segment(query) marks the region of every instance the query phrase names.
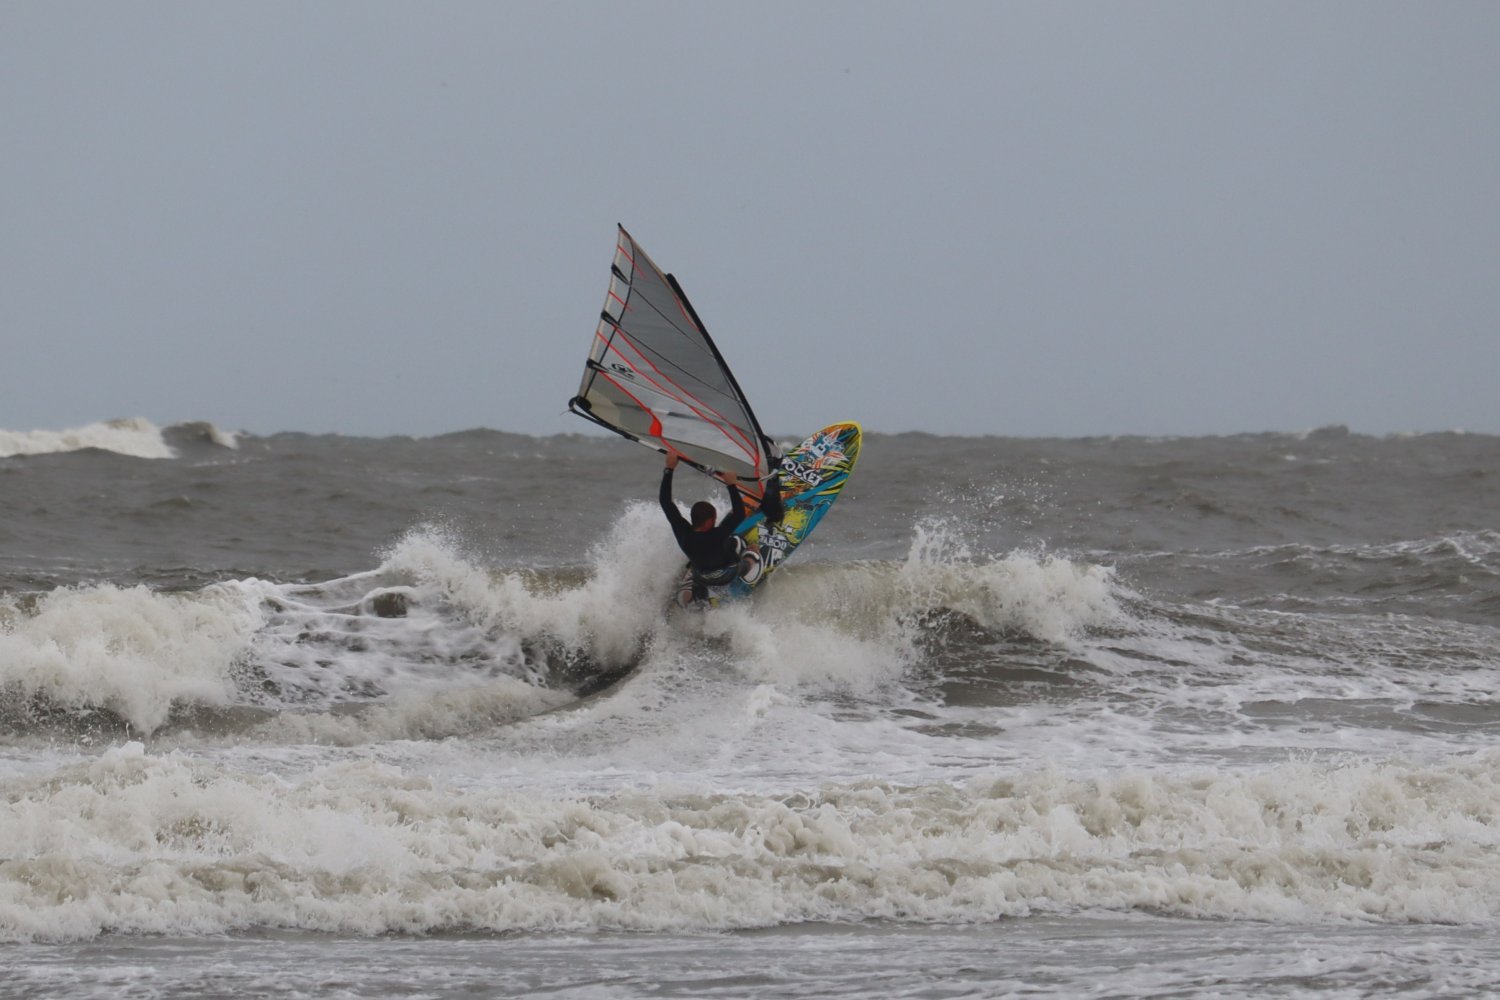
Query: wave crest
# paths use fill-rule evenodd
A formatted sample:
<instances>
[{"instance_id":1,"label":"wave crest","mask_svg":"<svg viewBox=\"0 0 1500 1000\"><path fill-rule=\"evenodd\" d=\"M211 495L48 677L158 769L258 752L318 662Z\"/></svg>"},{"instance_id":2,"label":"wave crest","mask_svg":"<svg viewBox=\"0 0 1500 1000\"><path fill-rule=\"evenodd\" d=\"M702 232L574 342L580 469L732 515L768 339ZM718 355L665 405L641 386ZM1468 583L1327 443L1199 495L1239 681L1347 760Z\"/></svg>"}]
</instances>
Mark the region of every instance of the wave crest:
<instances>
[{"instance_id":1,"label":"wave crest","mask_svg":"<svg viewBox=\"0 0 1500 1000\"><path fill-rule=\"evenodd\" d=\"M176 457L177 452L168 439L188 443L204 441L215 446L232 449L237 447L237 436L231 432L225 432L208 422L198 422L174 425L165 431L143 417L132 417L93 423L80 427L62 430L0 431L0 458L63 453L94 449L145 459L168 459Z\"/></svg>"}]
</instances>

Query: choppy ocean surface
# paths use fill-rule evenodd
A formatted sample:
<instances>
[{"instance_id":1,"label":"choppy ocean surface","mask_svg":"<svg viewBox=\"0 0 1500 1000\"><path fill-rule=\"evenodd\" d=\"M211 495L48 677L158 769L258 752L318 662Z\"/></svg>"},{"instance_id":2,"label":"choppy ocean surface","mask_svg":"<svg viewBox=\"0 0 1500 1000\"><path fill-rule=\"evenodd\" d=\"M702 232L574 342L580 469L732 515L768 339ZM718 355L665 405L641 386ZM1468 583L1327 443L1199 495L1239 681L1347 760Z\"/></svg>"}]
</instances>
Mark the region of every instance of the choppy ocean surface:
<instances>
[{"instance_id":1,"label":"choppy ocean surface","mask_svg":"<svg viewBox=\"0 0 1500 1000\"><path fill-rule=\"evenodd\" d=\"M1043 440L869 434L851 485L815 535L752 602L707 614L664 613L679 556L654 501L660 465L646 450L593 436L522 437L481 429L426 439L226 434L205 423L159 429L138 419L64 432L0 433L0 996L1125 997L1467 996L1500 980L1500 437L1456 433L1374 438L1335 430L1215 438ZM708 479L679 475L681 500L718 495Z\"/></svg>"}]
</instances>

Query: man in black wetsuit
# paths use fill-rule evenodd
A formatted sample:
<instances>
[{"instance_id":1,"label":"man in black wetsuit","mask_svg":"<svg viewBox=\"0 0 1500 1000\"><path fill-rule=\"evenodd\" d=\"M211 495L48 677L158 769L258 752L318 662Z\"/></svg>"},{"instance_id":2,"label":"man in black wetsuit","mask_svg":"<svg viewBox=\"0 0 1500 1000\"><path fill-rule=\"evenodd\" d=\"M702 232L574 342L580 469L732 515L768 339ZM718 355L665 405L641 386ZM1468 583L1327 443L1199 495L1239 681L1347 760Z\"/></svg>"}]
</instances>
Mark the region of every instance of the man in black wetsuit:
<instances>
[{"instance_id":1,"label":"man in black wetsuit","mask_svg":"<svg viewBox=\"0 0 1500 1000\"><path fill-rule=\"evenodd\" d=\"M672 498L672 474L679 460L677 455L669 454L666 459L660 492L660 501L680 548L688 558L693 574L693 600L704 600L707 585L717 585L729 582L737 570L742 545L734 533L746 516L743 499L736 485L733 473L723 471L715 476L726 484L731 502L731 511L722 522L716 523L717 513L712 503L698 500L691 508L690 520L683 517Z\"/></svg>"}]
</instances>

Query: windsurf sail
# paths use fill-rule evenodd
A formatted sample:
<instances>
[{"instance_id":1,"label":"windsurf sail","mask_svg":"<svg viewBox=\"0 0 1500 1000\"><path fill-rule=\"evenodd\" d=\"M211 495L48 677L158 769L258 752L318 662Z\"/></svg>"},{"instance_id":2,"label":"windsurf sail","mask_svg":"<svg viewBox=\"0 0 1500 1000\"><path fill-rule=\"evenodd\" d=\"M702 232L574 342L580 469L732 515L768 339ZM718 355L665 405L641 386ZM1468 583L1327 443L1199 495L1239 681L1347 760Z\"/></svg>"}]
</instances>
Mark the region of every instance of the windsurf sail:
<instances>
[{"instance_id":1,"label":"windsurf sail","mask_svg":"<svg viewBox=\"0 0 1500 1000\"><path fill-rule=\"evenodd\" d=\"M607 294L579 391L568 406L574 412L629 439L664 453L673 453L703 471L732 471L741 481L743 491L759 498L762 483L779 461L774 445L764 434L734 376L674 277L661 271L621 226Z\"/></svg>"}]
</instances>

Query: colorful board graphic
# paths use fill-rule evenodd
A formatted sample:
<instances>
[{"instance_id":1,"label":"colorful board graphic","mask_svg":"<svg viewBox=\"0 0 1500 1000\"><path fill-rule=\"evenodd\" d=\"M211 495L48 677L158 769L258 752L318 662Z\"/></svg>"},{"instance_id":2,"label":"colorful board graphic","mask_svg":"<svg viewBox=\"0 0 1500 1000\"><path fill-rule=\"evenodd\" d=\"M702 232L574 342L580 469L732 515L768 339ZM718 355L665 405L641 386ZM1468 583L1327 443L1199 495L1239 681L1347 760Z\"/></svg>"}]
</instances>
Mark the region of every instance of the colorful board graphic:
<instances>
[{"instance_id":1,"label":"colorful board graphic","mask_svg":"<svg viewBox=\"0 0 1500 1000\"><path fill-rule=\"evenodd\" d=\"M760 509L748 516L738 532L753 558L741 561L741 573L725 584L707 587L706 601L693 601L691 572L685 571L677 589L676 602L684 608L693 604L715 606L722 601L748 595L769 577L813 531L846 485L861 448L861 428L854 422L837 423L818 431L783 456L779 466L785 515L778 524L767 523Z\"/></svg>"}]
</instances>

